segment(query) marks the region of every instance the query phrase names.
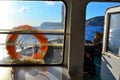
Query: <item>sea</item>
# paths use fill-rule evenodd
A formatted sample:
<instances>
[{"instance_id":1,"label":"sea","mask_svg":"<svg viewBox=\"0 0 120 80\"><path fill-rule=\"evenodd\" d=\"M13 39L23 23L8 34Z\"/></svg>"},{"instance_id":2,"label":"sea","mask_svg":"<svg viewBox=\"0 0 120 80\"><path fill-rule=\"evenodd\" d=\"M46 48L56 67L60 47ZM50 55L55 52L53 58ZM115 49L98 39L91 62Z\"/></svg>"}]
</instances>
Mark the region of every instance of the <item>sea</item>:
<instances>
[{"instance_id":1,"label":"sea","mask_svg":"<svg viewBox=\"0 0 120 80\"><path fill-rule=\"evenodd\" d=\"M96 32L104 33L103 32L103 27L101 26L86 26L85 29L85 40L88 40L92 42L94 41L94 37Z\"/></svg>"}]
</instances>

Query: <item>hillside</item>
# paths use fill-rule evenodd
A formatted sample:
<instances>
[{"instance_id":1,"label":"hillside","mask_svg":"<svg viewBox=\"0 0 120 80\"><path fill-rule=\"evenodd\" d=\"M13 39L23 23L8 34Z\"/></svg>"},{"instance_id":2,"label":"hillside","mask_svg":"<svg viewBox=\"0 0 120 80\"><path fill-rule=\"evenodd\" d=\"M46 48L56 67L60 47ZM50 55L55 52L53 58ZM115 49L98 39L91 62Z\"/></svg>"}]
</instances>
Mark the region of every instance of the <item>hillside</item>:
<instances>
[{"instance_id":1,"label":"hillside","mask_svg":"<svg viewBox=\"0 0 120 80\"><path fill-rule=\"evenodd\" d=\"M44 22L37 28L42 29L62 29L62 24L57 22Z\"/></svg>"},{"instance_id":2,"label":"hillside","mask_svg":"<svg viewBox=\"0 0 120 80\"><path fill-rule=\"evenodd\" d=\"M98 26L103 27L104 25L104 16L98 16L96 17L91 18L87 20L86 21L86 26Z\"/></svg>"}]
</instances>

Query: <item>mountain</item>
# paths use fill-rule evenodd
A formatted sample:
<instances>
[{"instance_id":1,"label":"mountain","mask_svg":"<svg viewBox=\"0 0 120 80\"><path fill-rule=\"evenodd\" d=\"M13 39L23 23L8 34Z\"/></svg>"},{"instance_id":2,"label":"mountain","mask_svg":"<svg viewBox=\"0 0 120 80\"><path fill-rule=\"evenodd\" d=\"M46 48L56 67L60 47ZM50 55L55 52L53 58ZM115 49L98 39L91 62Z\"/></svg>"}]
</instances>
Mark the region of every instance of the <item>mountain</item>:
<instances>
[{"instance_id":1,"label":"mountain","mask_svg":"<svg viewBox=\"0 0 120 80\"><path fill-rule=\"evenodd\" d=\"M91 18L87 20L86 21L86 26L98 26L103 27L104 25L104 16L98 16L96 17Z\"/></svg>"},{"instance_id":2,"label":"mountain","mask_svg":"<svg viewBox=\"0 0 120 80\"><path fill-rule=\"evenodd\" d=\"M96 17L91 18L87 20L86 21L86 26L98 26L103 27L104 25L104 16L98 16ZM53 22L46 22L42 23L39 27L41 29L63 29L62 24L63 23Z\"/></svg>"},{"instance_id":3,"label":"mountain","mask_svg":"<svg viewBox=\"0 0 120 80\"><path fill-rule=\"evenodd\" d=\"M62 23L54 22L45 22L43 23L37 28L42 29L48 29L46 30L53 29L63 29Z\"/></svg>"},{"instance_id":4,"label":"mountain","mask_svg":"<svg viewBox=\"0 0 120 80\"><path fill-rule=\"evenodd\" d=\"M61 29L59 30L64 29L62 25L64 24L57 22L43 22L38 28L41 30L57 30ZM63 39L63 36L61 35L46 35L46 36L48 40L48 41L53 40L59 39Z\"/></svg>"}]
</instances>

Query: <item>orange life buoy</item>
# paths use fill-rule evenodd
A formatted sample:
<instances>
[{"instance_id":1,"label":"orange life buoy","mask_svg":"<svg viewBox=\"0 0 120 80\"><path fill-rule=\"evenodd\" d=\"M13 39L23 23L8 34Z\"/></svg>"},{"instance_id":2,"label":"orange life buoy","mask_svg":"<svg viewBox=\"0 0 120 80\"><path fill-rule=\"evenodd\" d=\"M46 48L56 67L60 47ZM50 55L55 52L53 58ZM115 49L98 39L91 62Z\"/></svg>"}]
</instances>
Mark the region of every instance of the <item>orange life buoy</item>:
<instances>
[{"instance_id":1,"label":"orange life buoy","mask_svg":"<svg viewBox=\"0 0 120 80\"><path fill-rule=\"evenodd\" d=\"M39 33L41 32L36 28L28 25L21 25L23 26L18 26L16 29L15 27L12 32L18 32L16 31L21 32L22 31L26 31L37 32L35 33L40 32L37 34L33 34L31 35L35 36L40 44L48 44L48 41L46 37L43 33ZM16 40L19 35L20 34L8 34L6 42L6 44L12 43L12 45L6 45L6 50L7 48L8 53L12 58L16 59L17 58L21 58L21 54L17 52L16 51L15 45L14 45ZM35 59L40 59L44 58L45 55L48 49L48 45L43 45L45 46L40 46L38 51L36 51L38 52L34 54L33 57ZM14 30L15 28L16 30L14 31ZM39 51L40 50L42 51Z\"/></svg>"}]
</instances>

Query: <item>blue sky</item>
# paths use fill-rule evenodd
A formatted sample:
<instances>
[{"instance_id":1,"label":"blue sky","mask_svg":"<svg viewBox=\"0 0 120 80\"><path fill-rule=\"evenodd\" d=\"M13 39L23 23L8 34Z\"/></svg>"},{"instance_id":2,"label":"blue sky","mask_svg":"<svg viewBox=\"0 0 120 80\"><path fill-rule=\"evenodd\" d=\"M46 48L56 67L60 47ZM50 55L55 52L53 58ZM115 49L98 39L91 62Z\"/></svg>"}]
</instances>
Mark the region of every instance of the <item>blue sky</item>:
<instances>
[{"instance_id":1,"label":"blue sky","mask_svg":"<svg viewBox=\"0 0 120 80\"><path fill-rule=\"evenodd\" d=\"M120 3L116 2L91 2L87 5L86 12L86 20L93 17L100 16L104 16L107 8L120 5Z\"/></svg>"},{"instance_id":2,"label":"blue sky","mask_svg":"<svg viewBox=\"0 0 120 80\"><path fill-rule=\"evenodd\" d=\"M39 26L41 23L46 22L61 22L62 18L61 16L62 8L63 3L58 1L59 2L55 1L57 2L51 1L53 2L49 1L45 1L47 2L41 1L0 1L0 18L1 16L0 21L1 21L0 26L4 26L0 28L5 28L3 29L10 27L8 28L13 28L13 26L15 26L27 24L33 26ZM87 19L98 16L104 16L105 12L107 8L115 6L120 5L120 3L116 3L110 2L112 3L104 2L91 2L87 5L86 12L86 19Z\"/></svg>"},{"instance_id":3,"label":"blue sky","mask_svg":"<svg viewBox=\"0 0 120 80\"><path fill-rule=\"evenodd\" d=\"M31 20L31 22L39 22L37 23L41 22L50 21L56 22L60 22L61 20L61 10L62 4L61 4L58 2L46 2L39 1L35 2L20 2L22 3L18 2L16 4L16 8L19 8L17 9L21 8L22 10L22 8L26 10L26 13L24 10L24 16L23 14L21 15L21 12L18 16L22 16L23 15L24 17L25 18L29 20ZM25 4L22 4L23 3Z\"/></svg>"},{"instance_id":4,"label":"blue sky","mask_svg":"<svg viewBox=\"0 0 120 80\"><path fill-rule=\"evenodd\" d=\"M0 26L5 26L0 28L5 28L3 29L10 27L8 28L13 28L14 25L14 27L17 26L27 24L33 26L39 26L41 23L46 22L61 22L62 18L61 19L62 7L63 3L59 1L0 1L0 12L1 10L0 17L1 17L0 20L1 21Z\"/></svg>"}]
</instances>

